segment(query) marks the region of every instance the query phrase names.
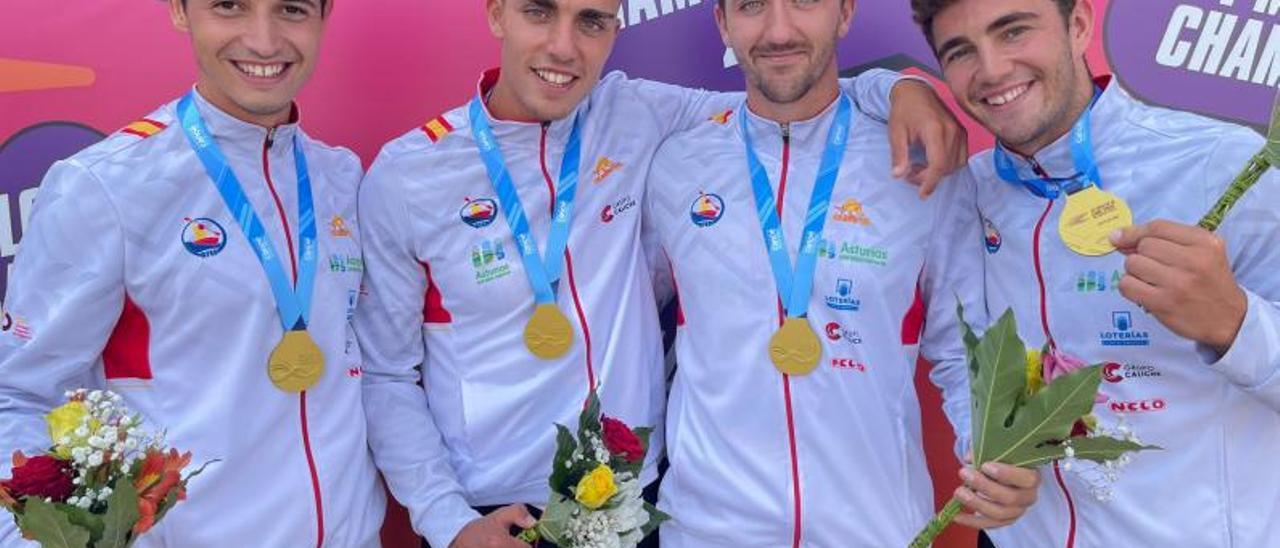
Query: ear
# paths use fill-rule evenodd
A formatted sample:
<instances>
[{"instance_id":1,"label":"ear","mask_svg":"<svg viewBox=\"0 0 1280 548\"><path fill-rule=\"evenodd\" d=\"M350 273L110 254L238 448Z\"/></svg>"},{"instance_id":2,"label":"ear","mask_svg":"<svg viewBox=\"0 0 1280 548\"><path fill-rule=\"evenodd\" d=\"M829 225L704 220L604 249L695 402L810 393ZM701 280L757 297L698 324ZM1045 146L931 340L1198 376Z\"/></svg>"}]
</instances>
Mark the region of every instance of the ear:
<instances>
[{"instance_id":1,"label":"ear","mask_svg":"<svg viewBox=\"0 0 1280 548\"><path fill-rule=\"evenodd\" d=\"M331 15L334 9L335 0L323 0L324 5L322 9L322 17L327 18Z\"/></svg>"},{"instance_id":2,"label":"ear","mask_svg":"<svg viewBox=\"0 0 1280 548\"><path fill-rule=\"evenodd\" d=\"M505 6L505 0L486 0L486 13L488 25L492 35L497 38L502 39L505 33L501 23L502 12Z\"/></svg>"},{"instance_id":3,"label":"ear","mask_svg":"<svg viewBox=\"0 0 1280 548\"><path fill-rule=\"evenodd\" d=\"M1091 0L1079 0L1071 14L1068 21L1068 29L1072 43L1073 51L1077 57L1082 57L1091 45L1095 28L1095 13Z\"/></svg>"},{"instance_id":4,"label":"ear","mask_svg":"<svg viewBox=\"0 0 1280 548\"><path fill-rule=\"evenodd\" d=\"M187 17L186 8L183 0L169 0L169 4L171 20L174 27L181 32L186 33L190 33L190 28L189 21Z\"/></svg>"},{"instance_id":5,"label":"ear","mask_svg":"<svg viewBox=\"0 0 1280 548\"><path fill-rule=\"evenodd\" d=\"M838 29L838 36L843 39L850 29L853 18L856 12L857 4L857 0L841 0L841 7L840 23Z\"/></svg>"},{"instance_id":6,"label":"ear","mask_svg":"<svg viewBox=\"0 0 1280 548\"><path fill-rule=\"evenodd\" d=\"M732 46L729 39L725 9L722 7L721 3L717 2L714 8L714 16L717 27L723 43L726 47L732 49ZM726 2L733 1L731 0L726 0Z\"/></svg>"}]
</instances>

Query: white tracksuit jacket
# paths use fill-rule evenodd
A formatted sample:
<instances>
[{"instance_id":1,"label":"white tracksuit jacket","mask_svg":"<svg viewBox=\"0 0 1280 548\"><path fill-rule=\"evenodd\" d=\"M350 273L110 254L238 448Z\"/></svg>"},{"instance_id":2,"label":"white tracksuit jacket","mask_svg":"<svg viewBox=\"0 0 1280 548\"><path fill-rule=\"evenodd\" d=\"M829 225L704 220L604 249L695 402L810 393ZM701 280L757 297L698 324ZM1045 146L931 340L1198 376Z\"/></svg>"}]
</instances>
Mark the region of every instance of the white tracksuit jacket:
<instances>
[{"instance_id":1,"label":"white tracksuit jacket","mask_svg":"<svg viewBox=\"0 0 1280 548\"><path fill-rule=\"evenodd\" d=\"M806 376L788 377L777 372L767 355L767 344L781 322L778 298L758 219L738 117L749 116L749 131L782 209L781 221L793 263L826 137L835 112L835 104L813 119L783 126L739 108L726 120L708 121L667 141L655 157L646 196L646 219L670 261L680 306L676 374L668 407L667 442L671 467L661 487L660 507L675 518L661 529L664 548L753 546L858 547L904 546L933 514L932 484L926 466L914 379L918 352L935 364L930 377L943 391L946 411L953 425L968 426L967 368L956 316L957 293L969 299L970 321L985 323L979 300L982 260L977 246L947 246L951 238L980 238L971 180L960 176L945 182L934 198L921 202L916 187L891 178L888 132L883 124L855 111L846 151L831 199L807 317L824 345L819 368Z\"/></svg>"},{"instance_id":2,"label":"white tracksuit jacket","mask_svg":"<svg viewBox=\"0 0 1280 548\"><path fill-rule=\"evenodd\" d=\"M1140 546L1251 547L1280 546L1280 473L1274 464L1280 449L1280 238L1280 178L1271 172L1229 213L1220 229L1236 279L1248 295L1248 313L1234 345L1224 357L1178 336L1119 293L1117 285L1124 272L1124 256L1116 253L1093 259L1067 250L1055 230L1066 199L1048 200L998 178L990 151L971 159L987 234L986 285L989 312L994 317L1011 307L1017 315L1020 334L1029 346L1040 347L1050 332L1060 349L1094 363L1108 363L1100 392L1109 399L1094 408L1103 423L1114 425L1122 416L1143 441L1165 449L1139 453L1120 474L1111 502L1098 502L1079 473L1045 467L1038 503L1016 524L990 533L1000 547L1081 547ZM1136 224L1163 219L1194 225L1264 141L1249 129L1140 103L1112 81L1092 109L1092 139L1104 190L1117 194L1131 206ZM1034 156L1038 169L1056 178L1075 173L1066 136ZM1035 177L1031 162L1013 155L1022 178Z\"/></svg>"},{"instance_id":3,"label":"white tracksuit jacket","mask_svg":"<svg viewBox=\"0 0 1280 548\"><path fill-rule=\"evenodd\" d=\"M189 485L188 495L137 546L319 546L376 546L384 512L384 496L367 446L361 401L361 356L348 322L359 291L362 267L356 216L356 192L362 169L353 153L312 140L294 122L269 130L234 119L198 97L196 105L280 253L291 237L296 251L297 197L292 142L297 133L309 166L316 208L319 251L310 332L326 355L324 377L304 396L275 389L265 372L268 356L283 332L267 276L176 121L176 102L161 107L133 129L119 132L51 167L40 188L37 206L10 275L0 351L0 477L9 477L9 454L17 448L33 455L51 446L42 417L73 387L105 387L121 394L127 407L144 416L148 429L166 431L169 445L193 453L193 465L220 458ZM9 519L1 519L5 544L21 544Z\"/></svg>"},{"instance_id":4,"label":"white tracksuit jacket","mask_svg":"<svg viewBox=\"0 0 1280 548\"><path fill-rule=\"evenodd\" d=\"M535 303L517 249L472 136L465 104L385 145L363 183L360 200L368 292L357 311L356 328L366 357L365 402L374 456L395 497L409 509L414 528L434 546L447 546L465 524L478 516L470 507L513 503L546 504L556 424L574 424L592 382L599 388L604 412L635 426L656 426L643 479L652 482L663 447L661 428L665 400L662 349L653 286L639 232L645 177L653 153L665 137L727 109L741 97L685 89L608 73L575 111L582 121L581 166L572 226L558 290L558 305L575 329L574 347L563 357L545 362L530 355L521 336ZM540 251L545 249L550 206L573 116L546 124L490 120ZM878 114L888 113L887 97L898 76L883 70L845 82L857 98L871 99ZM477 90L483 95L497 80L496 70L483 76Z\"/></svg>"}]
</instances>

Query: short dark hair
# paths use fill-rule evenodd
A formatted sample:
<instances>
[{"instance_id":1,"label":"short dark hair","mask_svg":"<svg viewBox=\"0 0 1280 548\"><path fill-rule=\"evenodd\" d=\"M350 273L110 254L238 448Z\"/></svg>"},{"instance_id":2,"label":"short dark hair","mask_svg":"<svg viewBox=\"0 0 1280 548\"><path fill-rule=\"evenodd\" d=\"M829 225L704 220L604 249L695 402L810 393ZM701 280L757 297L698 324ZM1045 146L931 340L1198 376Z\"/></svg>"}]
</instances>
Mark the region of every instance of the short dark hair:
<instances>
[{"instance_id":1,"label":"short dark hair","mask_svg":"<svg viewBox=\"0 0 1280 548\"><path fill-rule=\"evenodd\" d=\"M911 0L911 5L915 22L920 26L932 48L934 44L933 29L934 18L940 12L960 0ZM1065 22L1076 7L1077 0L1049 0L1056 4Z\"/></svg>"},{"instance_id":2,"label":"short dark hair","mask_svg":"<svg viewBox=\"0 0 1280 548\"><path fill-rule=\"evenodd\" d=\"M322 15L324 15L325 7L326 9L327 0L319 0L320 6L322 13ZM182 4L185 6L186 5L188 0L182 0Z\"/></svg>"}]
</instances>

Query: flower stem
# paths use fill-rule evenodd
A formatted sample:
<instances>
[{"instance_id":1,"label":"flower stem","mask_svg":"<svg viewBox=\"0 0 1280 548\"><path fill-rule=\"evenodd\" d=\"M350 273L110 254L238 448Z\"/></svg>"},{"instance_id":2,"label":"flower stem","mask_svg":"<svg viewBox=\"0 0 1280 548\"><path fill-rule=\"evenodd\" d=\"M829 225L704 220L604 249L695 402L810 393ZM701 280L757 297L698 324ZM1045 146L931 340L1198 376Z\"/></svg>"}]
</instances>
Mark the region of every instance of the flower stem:
<instances>
[{"instance_id":1,"label":"flower stem","mask_svg":"<svg viewBox=\"0 0 1280 548\"><path fill-rule=\"evenodd\" d=\"M1212 232L1216 230L1232 207L1260 178L1272 165L1268 159L1265 150L1255 155L1227 189L1223 193L1217 202L1205 216L1199 221L1198 226Z\"/></svg>"},{"instance_id":2,"label":"flower stem","mask_svg":"<svg viewBox=\"0 0 1280 548\"><path fill-rule=\"evenodd\" d=\"M932 543L954 519L962 508L961 502L953 496L942 509L909 544L908 548L928 548Z\"/></svg>"},{"instance_id":3,"label":"flower stem","mask_svg":"<svg viewBox=\"0 0 1280 548\"><path fill-rule=\"evenodd\" d=\"M534 527L523 529L517 536L518 539L527 543L532 544L540 540L541 536L538 531L536 524Z\"/></svg>"}]
</instances>

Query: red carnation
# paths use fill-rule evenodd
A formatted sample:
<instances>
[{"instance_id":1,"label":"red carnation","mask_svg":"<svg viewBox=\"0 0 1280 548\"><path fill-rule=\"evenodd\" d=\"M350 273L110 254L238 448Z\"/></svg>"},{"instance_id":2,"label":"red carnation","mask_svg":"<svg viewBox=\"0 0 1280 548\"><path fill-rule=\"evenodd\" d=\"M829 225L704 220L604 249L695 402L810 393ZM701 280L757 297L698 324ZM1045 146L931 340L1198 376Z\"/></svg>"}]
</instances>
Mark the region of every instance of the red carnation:
<instances>
[{"instance_id":1,"label":"red carnation","mask_svg":"<svg viewBox=\"0 0 1280 548\"><path fill-rule=\"evenodd\" d=\"M50 499L54 502L63 502L73 494L75 488L70 463L45 455L28 458L17 452L13 458L13 478L0 483L10 496L16 499L33 496Z\"/></svg>"},{"instance_id":2,"label":"red carnation","mask_svg":"<svg viewBox=\"0 0 1280 548\"><path fill-rule=\"evenodd\" d=\"M629 462L637 462L644 458L645 449L639 437L622 421L608 417L603 417L602 422L605 446L613 456L620 457Z\"/></svg>"}]
</instances>

